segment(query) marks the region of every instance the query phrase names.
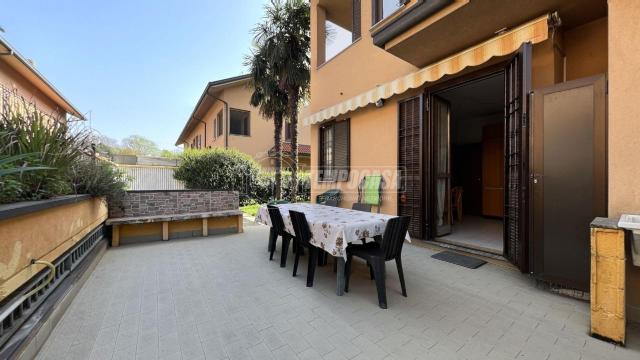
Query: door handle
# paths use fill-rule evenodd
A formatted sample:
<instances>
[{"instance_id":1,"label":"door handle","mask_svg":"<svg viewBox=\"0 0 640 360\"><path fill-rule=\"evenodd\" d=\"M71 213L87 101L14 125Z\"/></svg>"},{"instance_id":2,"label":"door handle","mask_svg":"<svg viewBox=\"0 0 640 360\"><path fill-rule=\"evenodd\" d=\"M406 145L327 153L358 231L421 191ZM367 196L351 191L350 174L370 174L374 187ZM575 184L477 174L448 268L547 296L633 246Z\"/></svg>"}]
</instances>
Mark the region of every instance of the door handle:
<instances>
[{"instance_id":1,"label":"door handle","mask_svg":"<svg viewBox=\"0 0 640 360\"><path fill-rule=\"evenodd\" d=\"M530 176L530 177L532 180L533 184L538 184L539 180L543 179L544 177L544 175L540 174L536 174L532 173Z\"/></svg>"}]
</instances>

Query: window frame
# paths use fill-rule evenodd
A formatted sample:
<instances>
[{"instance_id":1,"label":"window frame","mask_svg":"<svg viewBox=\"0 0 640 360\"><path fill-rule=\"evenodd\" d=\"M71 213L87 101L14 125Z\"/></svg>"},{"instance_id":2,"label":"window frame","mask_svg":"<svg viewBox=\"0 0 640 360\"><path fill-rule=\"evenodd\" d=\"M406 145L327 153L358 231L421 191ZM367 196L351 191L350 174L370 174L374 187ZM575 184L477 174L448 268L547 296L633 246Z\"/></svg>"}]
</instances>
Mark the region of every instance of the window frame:
<instances>
[{"instance_id":1,"label":"window frame","mask_svg":"<svg viewBox=\"0 0 640 360\"><path fill-rule=\"evenodd\" d=\"M292 123L288 122L285 122L285 127L284 125L285 130L284 139L285 141L289 141L291 140L292 132L292 127L293 129Z\"/></svg>"},{"instance_id":2,"label":"window frame","mask_svg":"<svg viewBox=\"0 0 640 360\"><path fill-rule=\"evenodd\" d=\"M391 17L402 10L409 2L409 0L397 0L400 6L385 18L384 14L383 3L384 0L371 0L372 7L371 15L372 13L372 27L382 22L386 19Z\"/></svg>"},{"instance_id":3,"label":"window frame","mask_svg":"<svg viewBox=\"0 0 640 360\"><path fill-rule=\"evenodd\" d=\"M319 150L318 155L318 169L321 170L318 174L318 182L325 182L329 183L334 182L349 182L351 163L351 141L350 118L345 118L347 119L333 120L328 122L320 126L318 134L318 146ZM336 137L335 128L335 124L346 122L346 150L347 154L346 163L344 167L336 164L336 148L335 141ZM331 128L332 137L331 135L331 174L330 178L327 178L325 172L326 163L325 154L325 147L324 132ZM347 171L346 177L338 176L340 171Z\"/></svg>"},{"instance_id":4,"label":"window frame","mask_svg":"<svg viewBox=\"0 0 640 360\"><path fill-rule=\"evenodd\" d=\"M234 108L231 108L229 112L229 126L228 133L229 135L250 137L251 135L251 111ZM246 134L240 134L234 133L231 131L232 127L231 125L232 119L232 114L234 111L238 112L247 113L247 118Z\"/></svg>"},{"instance_id":5,"label":"window frame","mask_svg":"<svg viewBox=\"0 0 640 360\"><path fill-rule=\"evenodd\" d=\"M217 114L215 119L214 132L214 138L217 138L223 136L223 131L224 127L223 122L223 112L221 109Z\"/></svg>"}]
</instances>

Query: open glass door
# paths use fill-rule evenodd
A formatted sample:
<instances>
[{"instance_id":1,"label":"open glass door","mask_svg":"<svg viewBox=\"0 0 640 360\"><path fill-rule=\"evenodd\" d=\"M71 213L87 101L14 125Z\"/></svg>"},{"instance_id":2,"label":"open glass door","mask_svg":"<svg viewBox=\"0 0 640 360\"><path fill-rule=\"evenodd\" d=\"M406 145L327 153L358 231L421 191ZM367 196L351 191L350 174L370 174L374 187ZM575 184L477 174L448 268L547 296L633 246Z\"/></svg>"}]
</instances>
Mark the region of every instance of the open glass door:
<instances>
[{"instance_id":1,"label":"open glass door","mask_svg":"<svg viewBox=\"0 0 640 360\"><path fill-rule=\"evenodd\" d=\"M451 222L451 158L450 129L450 106L448 102L437 96L432 96L431 117L434 130L434 160L435 190L434 199L435 207L434 212L435 236L443 236L451 233L452 229Z\"/></svg>"},{"instance_id":2,"label":"open glass door","mask_svg":"<svg viewBox=\"0 0 640 360\"><path fill-rule=\"evenodd\" d=\"M528 192L529 170L528 164L529 146L529 128L528 124L529 110L529 95L531 91L531 61L532 47L531 43L524 43L505 68L505 160L504 225L505 257L523 272L528 271L529 260L528 255Z\"/></svg>"}]
</instances>

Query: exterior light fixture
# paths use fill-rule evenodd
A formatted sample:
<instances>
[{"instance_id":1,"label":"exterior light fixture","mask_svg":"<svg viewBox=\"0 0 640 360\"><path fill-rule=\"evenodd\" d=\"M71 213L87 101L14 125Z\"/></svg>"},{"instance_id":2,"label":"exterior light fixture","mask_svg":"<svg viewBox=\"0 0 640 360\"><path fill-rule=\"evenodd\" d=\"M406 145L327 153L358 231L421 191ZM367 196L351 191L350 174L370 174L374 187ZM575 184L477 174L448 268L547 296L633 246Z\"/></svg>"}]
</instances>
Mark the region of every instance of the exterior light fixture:
<instances>
[{"instance_id":1,"label":"exterior light fixture","mask_svg":"<svg viewBox=\"0 0 640 360\"><path fill-rule=\"evenodd\" d=\"M378 108L380 108L384 106L384 99L380 99L375 102L375 106Z\"/></svg>"}]
</instances>

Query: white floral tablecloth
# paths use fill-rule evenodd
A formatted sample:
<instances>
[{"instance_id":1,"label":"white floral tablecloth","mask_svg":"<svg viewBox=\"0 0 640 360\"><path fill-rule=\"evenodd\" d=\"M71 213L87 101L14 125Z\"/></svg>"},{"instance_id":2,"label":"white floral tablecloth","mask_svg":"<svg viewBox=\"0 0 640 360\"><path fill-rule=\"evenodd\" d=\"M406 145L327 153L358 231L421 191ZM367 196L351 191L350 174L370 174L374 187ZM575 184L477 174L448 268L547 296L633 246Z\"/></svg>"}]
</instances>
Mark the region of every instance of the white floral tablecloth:
<instances>
[{"instance_id":1,"label":"white floral tablecloth","mask_svg":"<svg viewBox=\"0 0 640 360\"><path fill-rule=\"evenodd\" d=\"M353 210L316 204L305 203L277 204L282 215L287 233L295 234L290 218L289 210L299 211L305 214L312 233L311 244L321 248L333 256L346 258L346 246L352 242L359 242L363 238L370 238L383 235L387 222L395 216ZM255 218L256 222L271 226L267 205L260 207ZM410 242L410 238L407 232L406 240Z\"/></svg>"}]
</instances>

